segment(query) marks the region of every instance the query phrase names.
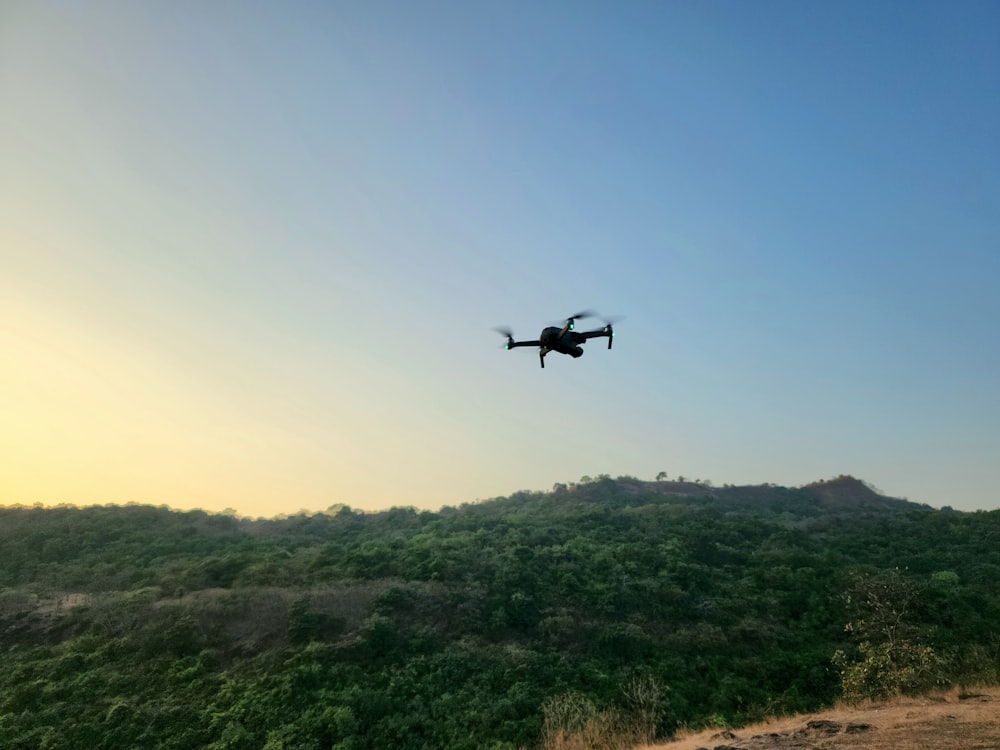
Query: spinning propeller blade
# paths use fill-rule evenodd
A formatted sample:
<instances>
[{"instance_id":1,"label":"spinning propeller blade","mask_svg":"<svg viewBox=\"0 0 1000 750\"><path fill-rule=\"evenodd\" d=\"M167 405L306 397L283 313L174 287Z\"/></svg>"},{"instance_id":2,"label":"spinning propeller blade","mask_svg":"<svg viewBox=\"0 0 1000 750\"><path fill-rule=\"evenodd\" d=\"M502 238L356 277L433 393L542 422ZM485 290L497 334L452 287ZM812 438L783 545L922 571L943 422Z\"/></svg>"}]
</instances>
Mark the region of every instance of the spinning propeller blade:
<instances>
[{"instance_id":1,"label":"spinning propeller blade","mask_svg":"<svg viewBox=\"0 0 1000 750\"><path fill-rule=\"evenodd\" d=\"M608 350L612 349L612 347L614 336L613 324L623 319L623 316L610 316L601 319L605 323L604 332L608 334Z\"/></svg>"},{"instance_id":2,"label":"spinning propeller blade","mask_svg":"<svg viewBox=\"0 0 1000 750\"><path fill-rule=\"evenodd\" d=\"M585 310L570 316L566 319L567 329L569 330L573 330L575 326L575 321L578 319L597 316L593 310Z\"/></svg>"},{"instance_id":3,"label":"spinning propeller blade","mask_svg":"<svg viewBox=\"0 0 1000 750\"><path fill-rule=\"evenodd\" d=\"M504 345L505 349L509 350L514 342L514 340L511 329L504 327L494 327L493 330L497 332L506 337L506 341Z\"/></svg>"}]
</instances>

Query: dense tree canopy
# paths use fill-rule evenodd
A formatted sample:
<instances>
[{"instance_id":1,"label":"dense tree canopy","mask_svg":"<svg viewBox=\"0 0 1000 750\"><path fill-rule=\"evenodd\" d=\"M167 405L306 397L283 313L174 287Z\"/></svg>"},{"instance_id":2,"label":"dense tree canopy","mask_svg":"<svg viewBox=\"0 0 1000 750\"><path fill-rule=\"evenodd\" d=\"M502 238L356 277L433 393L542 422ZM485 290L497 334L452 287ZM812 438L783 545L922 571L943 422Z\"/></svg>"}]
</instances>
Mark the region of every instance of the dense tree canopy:
<instances>
[{"instance_id":1,"label":"dense tree canopy","mask_svg":"<svg viewBox=\"0 0 1000 750\"><path fill-rule=\"evenodd\" d=\"M852 688L858 696L961 680L996 681L1000 659L1000 512L959 513L883 498L849 477L804 488L725 487L666 481L601 477L583 484L430 512L404 508L365 514L341 506L326 513L257 520L141 506L0 508L0 631L5 655L0 677L0 746L14 748L126 747L302 748L524 748L536 746L566 705L636 717L647 735L667 736L678 724L736 723L774 712L812 710Z\"/></svg>"}]
</instances>

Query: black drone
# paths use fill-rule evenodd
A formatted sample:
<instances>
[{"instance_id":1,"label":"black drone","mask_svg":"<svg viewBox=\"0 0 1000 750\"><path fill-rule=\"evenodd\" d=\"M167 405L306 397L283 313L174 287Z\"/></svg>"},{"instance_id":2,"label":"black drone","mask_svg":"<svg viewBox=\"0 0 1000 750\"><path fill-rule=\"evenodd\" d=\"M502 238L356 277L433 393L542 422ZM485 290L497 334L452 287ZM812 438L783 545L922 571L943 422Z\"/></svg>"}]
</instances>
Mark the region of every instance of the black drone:
<instances>
[{"instance_id":1,"label":"black drone","mask_svg":"<svg viewBox=\"0 0 1000 750\"><path fill-rule=\"evenodd\" d=\"M578 358L584 353L581 345L591 338L606 337L608 341L608 350L612 348L614 333L611 320L606 320L603 328L585 332L575 332L574 327L577 319L597 316L593 311L583 311L567 318L563 327L553 326L544 328L538 340L526 341L516 341L508 328L496 328L496 330L507 338L505 348L508 350L519 347L539 347L540 366L544 368L546 354L552 351Z\"/></svg>"}]
</instances>

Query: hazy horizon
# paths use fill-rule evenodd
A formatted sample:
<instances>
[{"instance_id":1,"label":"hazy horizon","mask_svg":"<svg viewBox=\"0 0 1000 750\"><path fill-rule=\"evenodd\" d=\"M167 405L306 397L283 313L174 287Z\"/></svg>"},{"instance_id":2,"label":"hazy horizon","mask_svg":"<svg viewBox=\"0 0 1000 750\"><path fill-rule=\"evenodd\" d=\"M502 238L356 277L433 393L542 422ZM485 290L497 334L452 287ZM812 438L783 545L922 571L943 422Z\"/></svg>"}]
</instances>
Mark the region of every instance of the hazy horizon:
<instances>
[{"instance_id":1,"label":"hazy horizon","mask_svg":"<svg viewBox=\"0 0 1000 750\"><path fill-rule=\"evenodd\" d=\"M721 486L700 477L674 476L662 479L639 477L628 475L612 476L608 475L584 476L579 479L553 483L563 487L535 488L520 488L504 495L472 498L464 501L419 507L403 501L384 507L356 507L346 503L339 503L323 508L302 508L265 515L244 513L237 508L208 509L198 506L178 506L168 503L146 503L131 501L120 503L113 502L80 504L71 502L43 503L45 502L0 504L0 509L23 508L73 508L82 509L94 507L125 507L134 506L164 508L176 512L199 511L212 514L227 515L250 520L271 520L304 514L310 515L329 513L335 514L345 507L356 513L376 514L399 508L412 508L418 511L428 511L436 513L466 505L475 505L501 500L521 492L557 493L560 489L568 488L572 492L578 487L607 478L614 480L636 480L650 482L663 482L687 484L702 484L710 489L751 487L760 485L728 484ZM847 476L861 482L878 494L892 498L880 488L860 478ZM814 482L798 486L787 486L777 482L770 482L765 484L792 489L800 489ZM841 477L829 477L815 480L818 484ZM939 511L944 505L921 503ZM907 500L910 498L893 498Z\"/></svg>"},{"instance_id":2,"label":"hazy horizon","mask_svg":"<svg viewBox=\"0 0 1000 750\"><path fill-rule=\"evenodd\" d=\"M0 503L151 504L269 517L344 504L362 510L407 505L435 509L604 473L652 478L660 471L723 483L799 485L844 473L870 481L888 495L963 510L1000 508L994 484L1000 445L1000 147L1000 6L994 3L547 3L372 2L257 4L105 0L82 5L14 0L0 12ZM598 338L575 360L552 353L542 371L532 350L503 351L495 325L534 339L544 325L584 308L623 317L612 352Z\"/></svg>"}]
</instances>

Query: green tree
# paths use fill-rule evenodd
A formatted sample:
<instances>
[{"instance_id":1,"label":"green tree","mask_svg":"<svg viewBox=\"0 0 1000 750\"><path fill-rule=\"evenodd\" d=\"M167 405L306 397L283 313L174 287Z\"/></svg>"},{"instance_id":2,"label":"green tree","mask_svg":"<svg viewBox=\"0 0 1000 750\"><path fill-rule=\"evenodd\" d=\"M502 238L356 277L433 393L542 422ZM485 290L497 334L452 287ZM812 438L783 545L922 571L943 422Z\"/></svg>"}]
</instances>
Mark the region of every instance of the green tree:
<instances>
[{"instance_id":1,"label":"green tree","mask_svg":"<svg viewBox=\"0 0 1000 750\"><path fill-rule=\"evenodd\" d=\"M867 699L884 699L895 695L917 693L945 683L945 663L932 647L922 642L919 628L910 615L920 594L915 582L903 576L899 570L855 575L844 596L851 618L844 628L857 640L857 655L852 659L842 651L837 651L833 659L841 674L844 699L855 702Z\"/></svg>"}]
</instances>

